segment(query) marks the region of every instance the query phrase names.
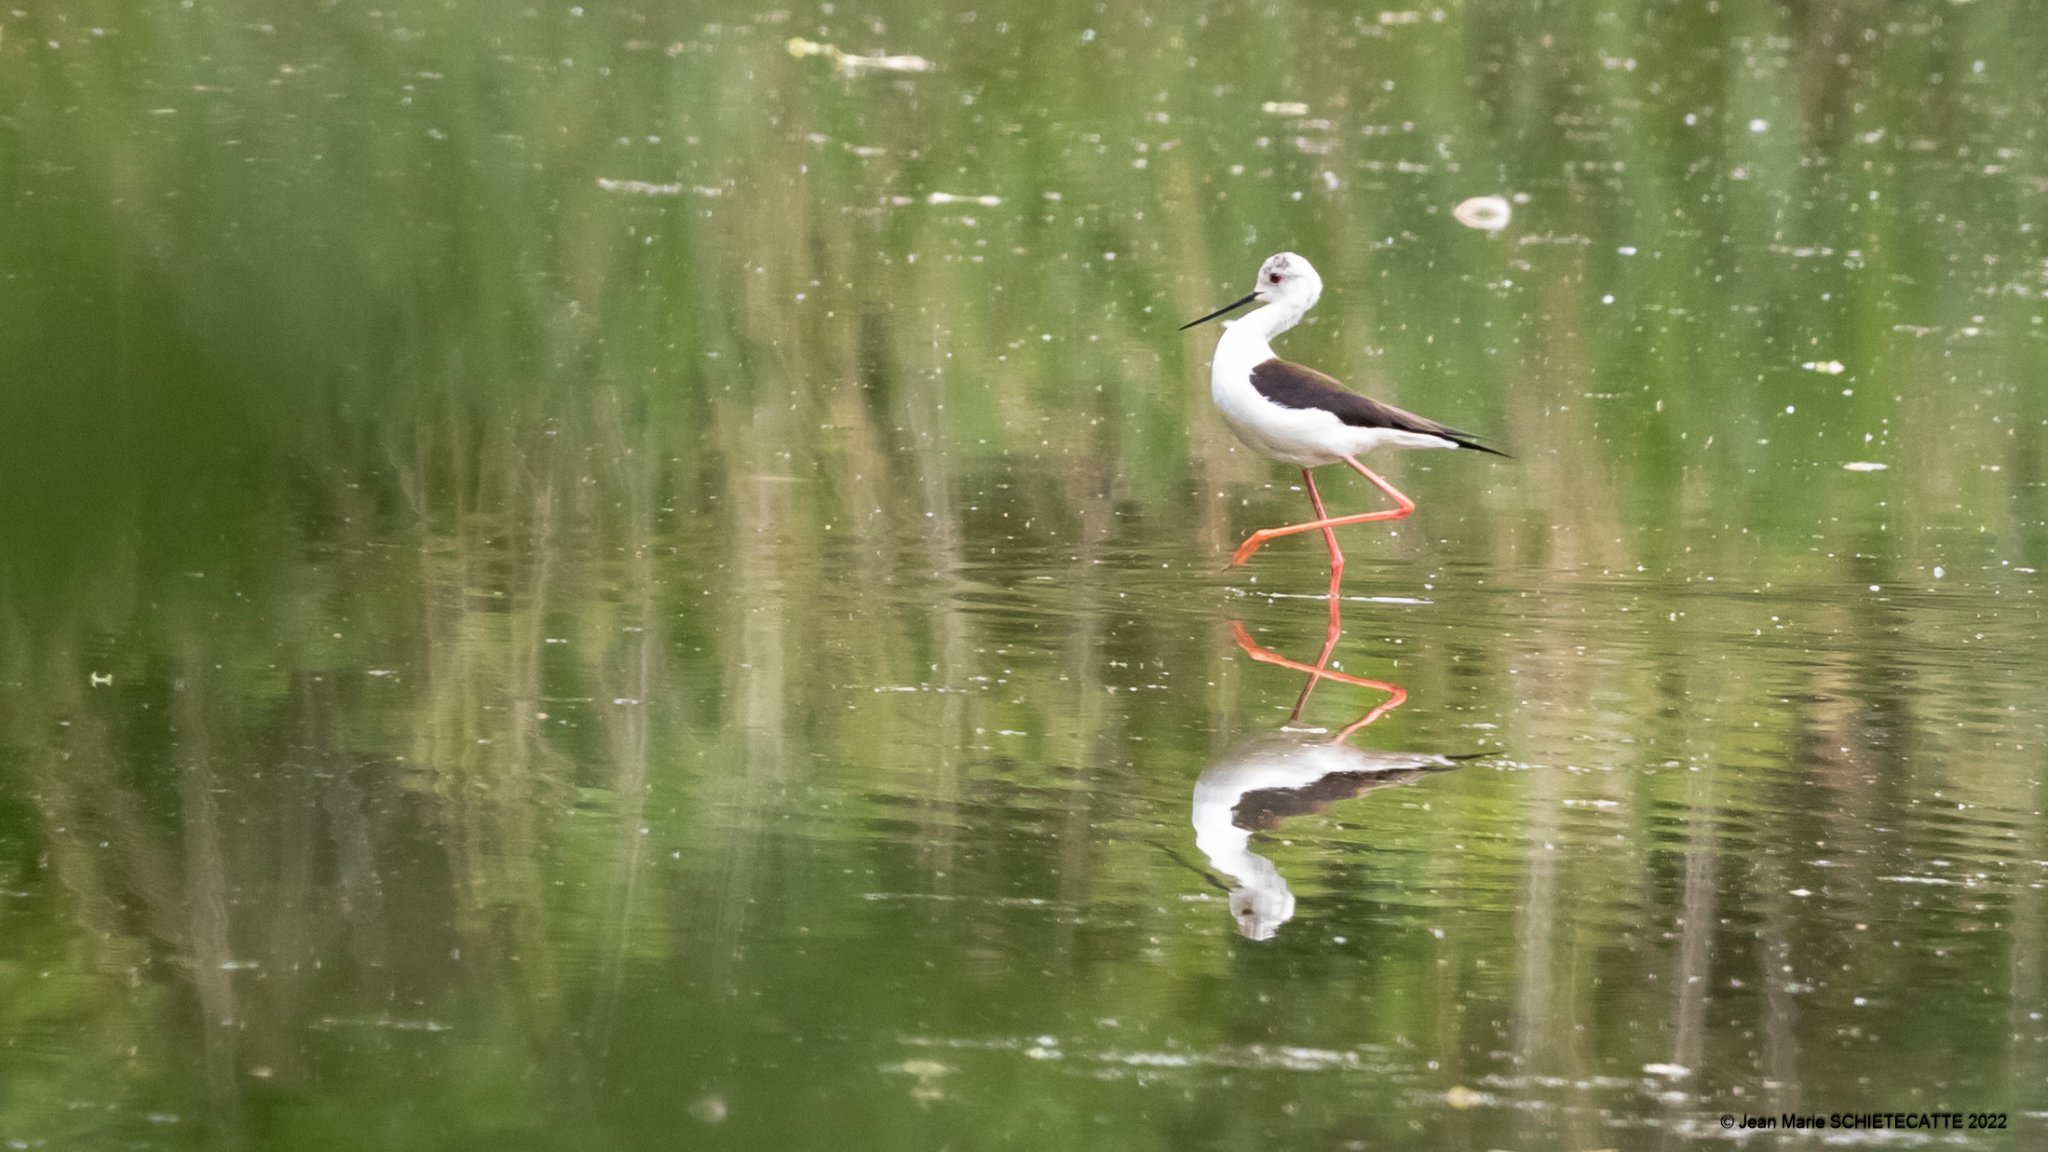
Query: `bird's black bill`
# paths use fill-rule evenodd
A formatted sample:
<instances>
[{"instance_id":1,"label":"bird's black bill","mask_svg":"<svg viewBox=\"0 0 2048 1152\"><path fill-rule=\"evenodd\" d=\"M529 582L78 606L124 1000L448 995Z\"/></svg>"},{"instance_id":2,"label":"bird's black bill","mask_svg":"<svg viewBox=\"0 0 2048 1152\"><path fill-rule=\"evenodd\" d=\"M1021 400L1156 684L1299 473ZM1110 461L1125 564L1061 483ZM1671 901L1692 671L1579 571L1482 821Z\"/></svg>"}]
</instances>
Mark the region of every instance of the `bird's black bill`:
<instances>
[{"instance_id":1,"label":"bird's black bill","mask_svg":"<svg viewBox=\"0 0 2048 1152\"><path fill-rule=\"evenodd\" d=\"M1257 292L1253 292L1228 305L1181 326L1181 330L1185 330L1222 316L1257 300Z\"/></svg>"}]
</instances>

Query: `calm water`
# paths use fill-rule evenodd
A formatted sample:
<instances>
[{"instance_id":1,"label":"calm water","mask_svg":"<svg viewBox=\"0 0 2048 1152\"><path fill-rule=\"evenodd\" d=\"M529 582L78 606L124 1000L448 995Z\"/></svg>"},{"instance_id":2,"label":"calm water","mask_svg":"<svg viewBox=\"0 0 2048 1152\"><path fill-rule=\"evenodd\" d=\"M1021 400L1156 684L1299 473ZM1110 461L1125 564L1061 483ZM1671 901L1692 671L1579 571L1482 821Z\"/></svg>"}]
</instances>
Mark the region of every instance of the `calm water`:
<instances>
[{"instance_id":1,"label":"calm water","mask_svg":"<svg viewBox=\"0 0 2048 1152\"><path fill-rule=\"evenodd\" d=\"M1851 1144L2021 1149L2048 1141L2048 87L2048 13L2030 3L1533 4L1355 11L1344 5L642 6L77 2L0 12L0 1139L11 1148L1671 1149L1737 1147L1722 1113L2000 1112L2005 1133L1835 1132ZM1343 640L1324 678L1289 722L1324 635L1321 543L1298 536L1226 571L1241 536L1306 513L1296 474L1235 447L1206 398L1213 330L1175 326L1245 291L1260 258L1289 247L1317 262L1324 303L1281 349L1386 399L1499 438L1516 460L1441 454L1378 461L1422 506L1410 521L1348 529ZM1465 228L1450 208L1482 193L1513 199L1504 231ZM1333 506L1373 507L1364 484L1330 475ZM885 69L840 53L916 55Z\"/></svg>"}]
</instances>

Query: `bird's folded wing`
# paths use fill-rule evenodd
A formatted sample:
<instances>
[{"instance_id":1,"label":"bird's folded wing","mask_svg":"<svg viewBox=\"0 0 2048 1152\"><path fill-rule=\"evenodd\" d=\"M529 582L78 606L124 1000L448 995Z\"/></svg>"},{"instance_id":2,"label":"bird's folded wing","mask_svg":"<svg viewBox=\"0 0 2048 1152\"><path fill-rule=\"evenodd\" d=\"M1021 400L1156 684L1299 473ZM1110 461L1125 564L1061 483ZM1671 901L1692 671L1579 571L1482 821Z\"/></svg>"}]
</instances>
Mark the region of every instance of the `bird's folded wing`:
<instances>
[{"instance_id":1,"label":"bird's folded wing","mask_svg":"<svg viewBox=\"0 0 2048 1152\"><path fill-rule=\"evenodd\" d=\"M1330 376L1301 364L1273 358L1253 367L1250 377L1253 387L1268 400L1285 408L1326 410L1346 424L1364 428L1379 428L1439 437L1463 447L1489 451L1470 434L1353 392Z\"/></svg>"}]
</instances>

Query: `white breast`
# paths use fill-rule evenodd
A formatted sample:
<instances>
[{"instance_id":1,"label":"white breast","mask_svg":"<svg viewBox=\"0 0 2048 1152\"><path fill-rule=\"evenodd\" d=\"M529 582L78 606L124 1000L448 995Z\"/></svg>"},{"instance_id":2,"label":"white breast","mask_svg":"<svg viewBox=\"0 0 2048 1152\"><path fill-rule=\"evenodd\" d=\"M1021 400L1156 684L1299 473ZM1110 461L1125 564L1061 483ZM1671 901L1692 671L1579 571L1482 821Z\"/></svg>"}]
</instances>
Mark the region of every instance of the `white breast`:
<instances>
[{"instance_id":1,"label":"white breast","mask_svg":"<svg viewBox=\"0 0 2048 1152\"><path fill-rule=\"evenodd\" d=\"M1273 403L1255 389L1250 379L1253 368L1276 356L1269 343L1251 324L1230 323L1218 344L1212 367L1212 400L1233 432L1244 444L1270 458L1308 468L1334 463L1344 456L1357 456L1379 447L1452 448L1456 445L1442 438L1387 429L1361 428L1347 424L1329 412L1314 408L1289 408Z\"/></svg>"}]
</instances>

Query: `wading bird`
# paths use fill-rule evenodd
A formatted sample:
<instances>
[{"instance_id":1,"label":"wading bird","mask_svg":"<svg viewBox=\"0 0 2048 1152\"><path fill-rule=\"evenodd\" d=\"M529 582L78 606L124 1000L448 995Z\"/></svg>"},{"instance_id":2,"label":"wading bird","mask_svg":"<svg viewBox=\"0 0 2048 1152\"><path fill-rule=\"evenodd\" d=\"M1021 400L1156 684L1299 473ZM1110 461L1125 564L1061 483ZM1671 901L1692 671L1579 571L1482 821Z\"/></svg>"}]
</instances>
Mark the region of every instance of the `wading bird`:
<instances>
[{"instance_id":1,"label":"wading bird","mask_svg":"<svg viewBox=\"0 0 2048 1152\"><path fill-rule=\"evenodd\" d=\"M1333 622L1344 560L1333 530L1337 526L1403 518L1415 510L1415 503L1357 459L1378 447L1465 449L1507 456L1478 442L1475 436L1354 393L1323 372L1276 357L1269 342L1298 323L1319 298L1323 281L1306 259L1290 252L1270 256L1260 267L1255 291L1182 327L1183 331L1256 302L1264 306L1226 324L1212 363L1212 397L1228 425L1242 442L1270 458L1300 466L1316 518L1311 521L1256 531L1233 553L1232 564L1242 564L1269 539L1321 529L1328 546L1331 572L1330 597ZM1338 517L1328 516L1310 469L1342 461L1396 501L1396 508Z\"/></svg>"}]
</instances>

